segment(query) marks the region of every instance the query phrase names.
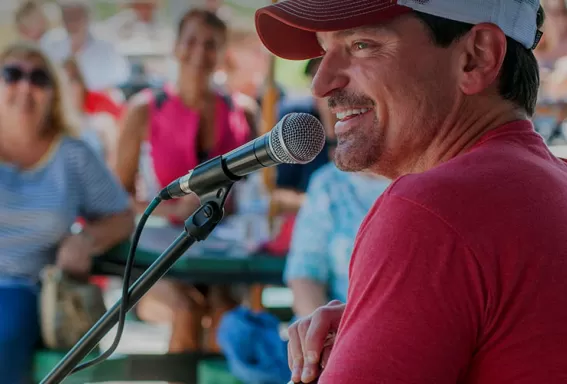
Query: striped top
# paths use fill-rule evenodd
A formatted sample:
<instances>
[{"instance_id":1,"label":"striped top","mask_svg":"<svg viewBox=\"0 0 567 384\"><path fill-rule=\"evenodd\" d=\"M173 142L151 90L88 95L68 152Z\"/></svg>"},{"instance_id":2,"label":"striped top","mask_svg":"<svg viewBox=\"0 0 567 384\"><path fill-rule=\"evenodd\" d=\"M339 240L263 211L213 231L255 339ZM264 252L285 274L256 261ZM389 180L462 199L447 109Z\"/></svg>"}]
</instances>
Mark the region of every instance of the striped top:
<instances>
[{"instance_id":1,"label":"striped top","mask_svg":"<svg viewBox=\"0 0 567 384\"><path fill-rule=\"evenodd\" d=\"M41 269L47 264L54 262L58 246L63 238L68 235L70 227L79 216L91 220L126 210L129 205L128 196L102 161L84 141L68 137L63 137L56 140L42 161L32 169L22 170L9 163L0 163L0 282L15 279L37 282Z\"/></svg>"}]
</instances>

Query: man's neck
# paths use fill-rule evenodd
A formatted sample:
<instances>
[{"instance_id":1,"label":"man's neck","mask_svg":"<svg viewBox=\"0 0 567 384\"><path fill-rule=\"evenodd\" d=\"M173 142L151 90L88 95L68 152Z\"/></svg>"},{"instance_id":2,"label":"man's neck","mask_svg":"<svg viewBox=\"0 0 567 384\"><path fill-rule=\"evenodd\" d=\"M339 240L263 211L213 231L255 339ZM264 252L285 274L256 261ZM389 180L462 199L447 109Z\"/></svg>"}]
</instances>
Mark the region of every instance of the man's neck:
<instances>
[{"instance_id":1,"label":"man's neck","mask_svg":"<svg viewBox=\"0 0 567 384\"><path fill-rule=\"evenodd\" d=\"M450 114L437 132L435 137L421 156L413 161L406 173L418 173L426 171L438 165L458 156L471 148L487 133L507 123L518 120L528 119L527 114L508 102L494 102L488 99L483 106L473 108L469 105Z\"/></svg>"}]
</instances>

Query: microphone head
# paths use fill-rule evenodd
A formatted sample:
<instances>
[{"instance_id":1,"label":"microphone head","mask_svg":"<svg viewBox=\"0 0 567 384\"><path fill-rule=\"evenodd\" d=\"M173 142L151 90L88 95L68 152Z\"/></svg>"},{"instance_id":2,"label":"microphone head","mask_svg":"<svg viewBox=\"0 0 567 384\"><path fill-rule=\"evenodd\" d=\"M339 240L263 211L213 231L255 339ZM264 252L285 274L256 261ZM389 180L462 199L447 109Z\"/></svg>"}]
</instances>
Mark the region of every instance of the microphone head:
<instances>
[{"instance_id":1,"label":"microphone head","mask_svg":"<svg viewBox=\"0 0 567 384\"><path fill-rule=\"evenodd\" d=\"M277 125L271 130L269 138L269 144L271 151L274 155L281 163L296 164L305 164L310 162L320 153L324 146L326 137L324 128L320 121L311 114L303 113L290 113L283 117Z\"/></svg>"}]
</instances>

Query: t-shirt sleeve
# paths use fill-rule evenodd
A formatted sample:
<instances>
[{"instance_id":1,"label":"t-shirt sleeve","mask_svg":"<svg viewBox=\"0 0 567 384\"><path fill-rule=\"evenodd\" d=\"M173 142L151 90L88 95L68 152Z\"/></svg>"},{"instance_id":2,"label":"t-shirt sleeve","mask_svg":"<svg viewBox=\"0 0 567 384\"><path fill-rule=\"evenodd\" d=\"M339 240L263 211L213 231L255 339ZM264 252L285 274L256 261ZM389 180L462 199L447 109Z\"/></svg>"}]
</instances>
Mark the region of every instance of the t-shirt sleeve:
<instances>
[{"instance_id":1,"label":"t-shirt sleeve","mask_svg":"<svg viewBox=\"0 0 567 384\"><path fill-rule=\"evenodd\" d=\"M328 247L332 229L332 217L330 211L330 198L323 174L319 174L313 180L307 191L306 200L298 213L294 226L293 235L284 273L284 279L286 283L295 279L307 279L316 281L326 284L329 279L329 251Z\"/></svg>"},{"instance_id":2,"label":"t-shirt sleeve","mask_svg":"<svg viewBox=\"0 0 567 384\"><path fill-rule=\"evenodd\" d=\"M81 145L77 145L76 151L78 168L77 175L80 194L80 215L88 220L95 220L102 217L122 212L128 209L129 205L129 199L127 194L116 178L111 172L100 157L95 154L90 148L81 143Z\"/></svg>"},{"instance_id":3,"label":"t-shirt sleeve","mask_svg":"<svg viewBox=\"0 0 567 384\"><path fill-rule=\"evenodd\" d=\"M466 372L468 363L475 350L485 308L486 294L479 264L468 246L449 224L428 209L404 198L390 195L382 197L361 229L350 266L350 282L346 309L334 349L322 382L390 383L453 384L459 382Z\"/></svg>"}]
</instances>

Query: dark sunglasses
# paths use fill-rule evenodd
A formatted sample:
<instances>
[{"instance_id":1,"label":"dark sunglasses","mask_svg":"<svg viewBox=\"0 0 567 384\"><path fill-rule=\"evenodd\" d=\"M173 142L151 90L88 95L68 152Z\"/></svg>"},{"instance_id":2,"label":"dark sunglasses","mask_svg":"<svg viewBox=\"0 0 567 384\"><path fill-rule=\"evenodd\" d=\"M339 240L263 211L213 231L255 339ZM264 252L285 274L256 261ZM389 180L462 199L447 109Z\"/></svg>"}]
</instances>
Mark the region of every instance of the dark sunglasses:
<instances>
[{"instance_id":1,"label":"dark sunglasses","mask_svg":"<svg viewBox=\"0 0 567 384\"><path fill-rule=\"evenodd\" d=\"M28 80L31 85L41 88L46 88L52 86L52 81L50 76L45 69L34 69L28 72L17 66L10 65L3 67L2 72L2 77L7 84L15 84L23 80Z\"/></svg>"}]
</instances>

